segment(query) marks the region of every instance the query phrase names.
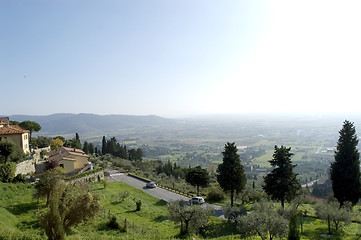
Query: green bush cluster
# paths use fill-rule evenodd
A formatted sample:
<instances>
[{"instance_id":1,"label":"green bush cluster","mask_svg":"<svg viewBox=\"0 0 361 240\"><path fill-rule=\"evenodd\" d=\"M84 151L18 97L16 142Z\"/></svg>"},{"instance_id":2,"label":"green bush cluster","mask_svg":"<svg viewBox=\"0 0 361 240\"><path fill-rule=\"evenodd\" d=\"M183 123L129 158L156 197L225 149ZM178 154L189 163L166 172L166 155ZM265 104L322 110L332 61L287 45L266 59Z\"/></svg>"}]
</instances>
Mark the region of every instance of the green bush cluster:
<instances>
[{"instance_id":1,"label":"green bush cluster","mask_svg":"<svg viewBox=\"0 0 361 240\"><path fill-rule=\"evenodd\" d=\"M224 200L225 199L225 195L223 191L221 189L217 188L212 188L208 193L206 199L207 201L212 202L219 202Z\"/></svg>"},{"instance_id":2,"label":"green bush cluster","mask_svg":"<svg viewBox=\"0 0 361 240\"><path fill-rule=\"evenodd\" d=\"M0 181L5 183L12 182L15 177L16 165L16 163L12 162L7 162L9 163L1 164L0 165Z\"/></svg>"}]
</instances>

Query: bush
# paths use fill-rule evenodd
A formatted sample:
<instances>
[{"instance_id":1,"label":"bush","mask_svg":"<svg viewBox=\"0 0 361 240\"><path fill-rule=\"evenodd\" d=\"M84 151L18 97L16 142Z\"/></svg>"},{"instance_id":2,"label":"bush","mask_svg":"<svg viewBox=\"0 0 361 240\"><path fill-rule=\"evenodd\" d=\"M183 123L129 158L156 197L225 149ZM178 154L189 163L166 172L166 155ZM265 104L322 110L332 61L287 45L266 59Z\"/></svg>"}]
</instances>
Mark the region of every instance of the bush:
<instances>
[{"instance_id":1,"label":"bush","mask_svg":"<svg viewBox=\"0 0 361 240\"><path fill-rule=\"evenodd\" d=\"M223 208L224 210L224 215L227 220L233 222L235 222L238 217L241 216L247 215L247 211L245 207L244 206L238 207L232 207L229 205L228 205Z\"/></svg>"},{"instance_id":2,"label":"bush","mask_svg":"<svg viewBox=\"0 0 361 240\"><path fill-rule=\"evenodd\" d=\"M22 174L20 174L16 175L16 176L13 180L13 182L20 182L25 183L26 181L26 175Z\"/></svg>"},{"instance_id":3,"label":"bush","mask_svg":"<svg viewBox=\"0 0 361 240\"><path fill-rule=\"evenodd\" d=\"M139 199L134 198L133 200L135 201L136 205L136 211L140 211L141 209L142 201Z\"/></svg>"},{"instance_id":4,"label":"bush","mask_svg":"<svg viewBox=\"0 0 361 240\"><path fill-rule=\"evenodd\" d=\"M129 197L130 193L129 195L129 192L125 191L123 191L119 193L120 201L121 202L122 202L126 199L125 198Z\"/></svg>"},{"instance_id":5,"label":"bush","mask_svg":"<svg viewBox=\"0 0 361 240\"><path fill-rule=\"evenodd\" d=\"M0 165L0 181L3 182L12 182L15 176L16 167L16 163L12 162L7 162L9 163L1 164Z\"/></svg>"},{"instance_id":6,"label":"bush","mask_svg":"<svg viewBox=\"0 0 361 240\"><path fill-rule=\"evenodd\" d=\"M225 199L225 195L221 189L216 188L212 188L208 193L206 199L208 201L212 202L216 202L223 201Z\"/></svg>"},{"instance_id":7,"label":"bush","mask_svg":"<svg viewBox=\"0 0 361 240\"><path fill-rule=\"evenodd\" d=\"M109 223L108 221L107 226L113 229L121 229L121 227L117 220L117 217L115 215L111 215L109 218Z\"/></svg>"}]
</instances>

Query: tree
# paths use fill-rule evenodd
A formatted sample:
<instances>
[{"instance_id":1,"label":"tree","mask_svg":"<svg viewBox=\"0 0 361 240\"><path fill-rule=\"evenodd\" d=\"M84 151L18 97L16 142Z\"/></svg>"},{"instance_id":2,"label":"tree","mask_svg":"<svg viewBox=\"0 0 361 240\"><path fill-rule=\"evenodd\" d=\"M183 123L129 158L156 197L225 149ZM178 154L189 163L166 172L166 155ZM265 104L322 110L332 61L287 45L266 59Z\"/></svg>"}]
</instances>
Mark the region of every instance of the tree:
<instances>
[{"instance_id":1,"label":"tree","mask_svg":"<svg viewBox=\"0 0 361 240\"><path fill-rule=\"evenodd\" d=\"M209 175L206 169L203 169L199 166L197 166L197 167L189 169L185 177L186 182L187 182L192 185L197 187L197 196L199 196L199 187L206 187L209 185L210 179Z\"/></svg>"},{"instance_id":2,"label":"tree","mask_svg":"<svg viewBox=\"0 0 361 240\"><path fill-rule=\"evenodd\" d=\"M354 205L356 204L361 196L360 173L360 167L359 154L357 149L358 141L354 124L346 120L345 119L343 127L339 132L340 135L337 143L337 147L334 155L335 161L331 163L331 167L330 172L334 196L339 202L341 206L346 202L349 201Z\"/></svg>"},{"instance_id":3,"label":"tree","mask_svg":"<svg viewBox=\"0 0 361 240\"><path fill-rule=\"evenodd\" d=\"M107 152L107 148L106 150L107 146L107 143L105 137L106 136L103 136L102 141L102 155L105 155Z\"/></svg>"},{"instance_id":4,"label":"tree","mask_svg":"<svg viewBox=\"0 0 361 240\"><path fill-rule=\"evenodd\" d=\"M75 185L75 186L68 184L67 186L63 181L59 180L54 183L49 200L50 202L48 212L41 216L41 224L50 240L61 240L65 239L65 233L69 232L70 228L77 225L82 222L85 222L91 219L99 212L101 208L99 195L92 195L82 186Z\"/></svg>"},{"instance_id":5,"label":"tree","mask_svg":"<svg viewBox=\"0 0 361 240\"><path fill-rule=\"evenodd\" d=\"M329 199L327 203L320 203L315 206L315 209L316 215L319 219L327 221L329 234L331 234L331 222L334 226L337 232L342 222L346 224L346 225L350 223L352 215L351 212L352 203L348 202L344 202L344 203L341 208L340 206L336 199Z\"/></svg>"},{"instance_id":6,"label":"tree","mask_svg":"<svg viewBox=\"0 0 361 240\"><path fill-rule=\"evenodd\" d=\"M247 180L246 177L243 166L240 161L239 155L237 153L237 149L234 143L229 143L228 141L224 148L224 152L222 152L223 156L223 162L218 166L217 173L217 180L221 187L225 191L230 191L231 199L231 207L233 207L234 192L238 193L242 191L244 188Z\"/></svg>"},{"instance_id":7,"label":"tree","mask_svg":"<svg viewBox=\"0 0 361 240\"><path fill-rule=\"evenodd\" d=\"M275 209L272 202L262 201L253 205L253 211L248 215L240 216L237 221L237 227L243 237L248 237L257 234L264 240L268 239L268 235L270 240L277 236L282 237L287 235L288 224L286 219L279 215Z\"/></svg>"},{"instance_id":8,"label":"tree","mask_svg":"<svg viewBox=\"0 0 361 240\"><path fill-rule=\"evenodd\" d=\"M75 138L74 137L71 141L71 147L74 148L78 149L82 149L82 146L79 135L77 132Z\"/></svg>"},{"instance_id":9,"label":"tree","mask_svg":"<svg viewBox=\"0 0 361 240\"><path fill-rule=\"evenodd\" d=\"M143 151L139 148L136 149L137 156L137 160L142 161L143 159Z\"/></svg>"},{"instance_id":10,"label":"tree","mask_svg":"<svg viewBox=\"0 0 361 240\"><path fill-rule=\"evenodd\" d=\"M51 150L57 149L63 146L63 144L64 144L62 140L58 138L54 138L56 139L52 139L50 144Z\"/></svg>"},{"instance_id":11,"label":"tree","mask_svg":"<svg viewBox=\"0 0 361 240\"><path fill-rule=\"evenodd\" d=\"M56 136L55 139L60 139L64 144L66 141L66 139L62 136Z\"/></svg>"},{"instance_id":12,"label":"tree","mask_svg":"<svg viewBox=\"0 0 361 240\"><path fill-rule=\"evenodd\" d=\"M293 208L290 213L289 223L288 240L299 240L300 238L300 233L298 223L298 213L296 208Z\"/></svg>"},{"instance_id":13,"label":"tree","mask_svg":"<svg viewBox=\"0 0 361 240\"><path fill-rule=\"evenodd\" d=\"M114 156L116 155L117 145L117 141L115 137L110 138L106 143L106 153L109 153L113 155Z\"/></svg>"},{"instance_id":14,"label":"tree","mask_svg":"<svg viewBox=\"0 0 361 240\"><path fill-rule=\"evenodd\" d=\"M16 164L13 162L8 162L10 163L0 164L0 182L12 182L15 177L16 168Z\"/></svg>"},{"instance_id":15,"label":"tree","mask_svg":"<svg viewBox=\"0 0 361 240\"><path fill-rule=\"evenodd\" d=\"M89 154L89 145L87 141L85 141L83 145L83 146L82 150L87 154Z\"/></svg>"},{"instance_id":16,"label":"tree","mask_svg":"<svg viewBox=\"0 0 361 240\"><path fill-rule=\"evenodd\" d=\"M7 163L8 160L10 155L14 153L17 149L17 145L13 142L6 139L1 141L0 142L0 156L1 154L4 158L4 163Z\"/></svg>"},{"instance_id":17,"label":"tree","mask_svg":"<svg viewBox=\"0 0 361 240\"><path fill-rule=\"evenodd\" d=\"M20 122L12 120L10 120L9 123L11 125L19 125L20 123Z\"/></svg>"},{"instance_id":18,"label":"tree","mask_svg":"<svg viewBox=\"0 0 361 240\"><path fill-rule=\"evenodd\" d=\"M46 199L46 205L50 204L49 203L49 200L53 190L53 186L62 179L62 175L55 169L53 169L46 171L41 177L40 175L39 181L36 182L34 186L34 197L38 198L42 198L45 197Z\"/></svg>"},{"instance_id":19,"label":"tree","mask_svg":"<svg viewBox=\"0 0 361 240\"><path fill-rule=\"evenodd\" d=\"M30 143L31 141L32 134L35 130L35 132L39 132L41 130L41 126L37 123L33 121L32 121L27 120L22 122L18 125L22 128L30 131Z\"/></svg>"},{"instance_id":20,"label":"tree","mask_svg":"<svg viewBox=\"0 0 361 240\"><path fill-rule=\"evenodd\" d=\"M285 201L290 201L295 198L301 188L300 184L296 177L298 176L293 172L293 168L297 165L292 165L291 159L292 153L290 153L291 148L287 148L283 146L279 148L275 145L275 150L273 155L273 159L269 161L272 167L276 167L264 177L264 184L263 188L266 193L274 200L280 201L283 209Z\"/></svg>"},{"instance_id":21,"label":"tree","mask_svg":"<svg viewBox=\"0 0 361 240\"><path fill-rule=\"evenodd\" d=\"M34 147L43 148L48 147L51 143L52 138L51 137L39 136L37 137L33 137L31 141L32 141L32 146Z\"/></svg>"},{"instance_id":22,"label":"tree","mask_svg":"<svg viewBox=\"0 0 361 240\"><path fill-rule=\"evenodd\" d=\"M178 200L178 201L169 202L167 206L168 206L169 216L170 220L176 222L181 222L181 234L189 234L193 230L197 230L203 226L208 222L208 218L212 215L213 211L212 207L208 206L207 207L203 207L196 205L189 206L182 201Z\"/></svg>"},{"instance_id":23,"label":"tree","mask_svg":"<svg viewBox=\"0 0 361 240\"><path fill-rule=\"evenodd\" d=\"M89 148L89 152L90 154L94 154L95 152L95 148L93 143L89 143L88 148Z\"/></svg>"},{"instance_id":24,"label":"tree","mask_svg":"<svg viewBox=\"0 0 361 240\"><path fill-rule=\"evenodd\" d=\"M141 149L139 148L137 149L131 149L128 151L129 159L129 160L134 161L142 161L143 157L143 154Z\"/></svg>"}]
</instances>

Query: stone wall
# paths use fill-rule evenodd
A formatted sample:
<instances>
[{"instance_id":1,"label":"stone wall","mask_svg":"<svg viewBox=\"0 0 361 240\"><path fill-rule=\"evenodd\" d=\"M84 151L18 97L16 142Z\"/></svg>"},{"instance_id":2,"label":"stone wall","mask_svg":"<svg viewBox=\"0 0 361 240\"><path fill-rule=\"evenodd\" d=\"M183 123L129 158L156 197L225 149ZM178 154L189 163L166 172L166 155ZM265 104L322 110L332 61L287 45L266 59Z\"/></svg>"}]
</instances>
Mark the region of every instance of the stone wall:
<instances>
[{"instance_id":1,"label":"stone wall","mask_svg":"<svg viewBox=\"0 0 361 240\"><path fill-rule=\"evenodd\" d=\"M35 172L35 165L33 159L32 159L30 160L29 160L22 162L18 164L17 163L16 169L15 176L19 174L25 174L23 175L30 174L31 174Z\"/></svg>"},{"instance_id":2,"label":"stone wall","mask_svg":"<svg viewBox=\"0 0 361 240\"><path fill-rule=\"evenodd\" d=\"M77 182L84 181L89 182L98 181L99 179L102 180L104 179L104 171L102 170L97 172L96 172L85 176L74 179L67 181L68 184L72 184Z\"/></svg>"},{"instance_id":3,"label":"stone wall","mask_svg":"<svg viewBox=\"0 0 361 240\"><path fill-rule=\"evenodd\" d=\"M31 174L37 172L36 169L36 164L39 163L40 159L40 152L44 150L46 151L50 151L50 147L46 147L48 148L35 149L28 158L29 159L25 161L18 164L17 165L15 175L22 174L26 175L27 174Z\"/></svg>"}]
</instances>

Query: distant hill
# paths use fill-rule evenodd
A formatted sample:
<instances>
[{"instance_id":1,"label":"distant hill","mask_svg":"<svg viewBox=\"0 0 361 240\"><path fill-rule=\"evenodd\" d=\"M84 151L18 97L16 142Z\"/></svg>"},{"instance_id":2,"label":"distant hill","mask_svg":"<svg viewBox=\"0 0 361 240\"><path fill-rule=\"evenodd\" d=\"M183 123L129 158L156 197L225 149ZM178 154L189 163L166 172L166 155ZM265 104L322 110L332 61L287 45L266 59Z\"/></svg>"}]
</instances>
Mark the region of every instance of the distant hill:
<instances>
[{"instance_id":1,"label":"distant hill","mask_svg":"<svg viewBox=\"0 0 361 240\"><path fill-rule=\"evenodd\" d=\"M85 133L88 134L104 134L112 132L116 132L120 130L136 128L152 128L166 126L175 122L173 120L153 115L145 116L119 115L107 115L85 114L84 113L78 114L59 113L45 116L17 115L10 116L10 120L20 121L28 120L37 122L41 125L42 129L39 133L39 135L62 135L78 133L81 134Z\"/></svg>"}]
</instances>

